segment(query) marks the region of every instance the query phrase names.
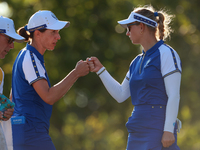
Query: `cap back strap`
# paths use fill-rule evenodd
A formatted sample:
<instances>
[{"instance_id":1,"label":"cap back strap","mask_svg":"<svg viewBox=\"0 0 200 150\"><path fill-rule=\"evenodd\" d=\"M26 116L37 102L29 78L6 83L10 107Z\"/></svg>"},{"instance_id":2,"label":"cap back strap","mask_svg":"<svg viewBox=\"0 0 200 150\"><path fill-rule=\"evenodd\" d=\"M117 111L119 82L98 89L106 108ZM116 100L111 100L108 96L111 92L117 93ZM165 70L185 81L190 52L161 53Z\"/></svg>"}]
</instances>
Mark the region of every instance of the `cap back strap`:
<instances>
[{"instance_id":1,"label":"cap back strap","mask_svg":"<svg viewBox=\"0 0 200 150\"><path fill-rule=\"evenodd\" d=\"M0 33L6 33L6 30L4 29L0 29Z\"/></svg>"}]
</instances>

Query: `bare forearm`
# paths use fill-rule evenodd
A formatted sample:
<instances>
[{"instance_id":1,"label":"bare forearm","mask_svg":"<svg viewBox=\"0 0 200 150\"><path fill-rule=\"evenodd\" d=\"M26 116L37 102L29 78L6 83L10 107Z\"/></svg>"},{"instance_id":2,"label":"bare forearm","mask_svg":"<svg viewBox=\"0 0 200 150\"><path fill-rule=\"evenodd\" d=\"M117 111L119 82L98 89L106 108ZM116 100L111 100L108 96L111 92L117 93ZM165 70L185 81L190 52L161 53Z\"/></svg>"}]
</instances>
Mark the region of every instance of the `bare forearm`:
<instances>
[{"instance_id":1,"label":"bare forearm","mask_svg":"<svg viewBox=\"0 0 200 150\"><path fill-rule=\"evenodd\" d=\"M75 72L75 70L72 70L65 78L55 85L50 88L49 89L47 99L47 103L52 104L54 104L56 102L66 94L76 81L79 77L78 76Z\"/></svg>"},{"instance_id":2,"label":"bare forearm","mask_svg":"<svg viewBox=\"0 0 200 150\"><path fill-rule=\"evenodd\" d=\"M43 100L44 101L48 104L52 105L56 102L68 92L68 91L76 81L79 77L87 75L89 72L89 67L86 61L82 61L82 60L78 62L76 66L65 78L55 85L51 87L49 87L48 82L44 79L39 80L32 84L37 93Z\"/></svg>"},{"instance_id":3,"label":"bare forearm","mask_svg":"<svg viewBox=\"0 0 200 150\"><path fill-rule=\"evenodd\" d=\"M11 102L12 100L12 88L11 87L9 98Z\"/></svg>"}]
</instances>

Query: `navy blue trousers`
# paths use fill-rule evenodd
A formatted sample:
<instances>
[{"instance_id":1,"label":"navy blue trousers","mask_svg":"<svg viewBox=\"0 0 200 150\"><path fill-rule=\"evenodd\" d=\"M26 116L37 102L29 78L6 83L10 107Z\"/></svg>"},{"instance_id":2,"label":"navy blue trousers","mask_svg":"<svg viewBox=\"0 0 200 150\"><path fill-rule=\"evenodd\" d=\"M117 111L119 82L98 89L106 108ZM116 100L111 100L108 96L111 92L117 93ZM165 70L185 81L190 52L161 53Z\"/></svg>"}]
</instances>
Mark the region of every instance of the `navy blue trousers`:
<instances>
[{"instance_id":1,"label":"navy blue trousers","mask_svg":"<svg viewBox=\"0 0 200 150\"><path fill-rule=\"evenodd\" d=\"M174 133L175 139L175 143L168 148L164 148L162 145L161 141L163 133L165 119L166 107L164 106L143 105L142 105L138 106L135 106L132 115L129 119L126 125L127 128L129 133L127 145L127 150L180 150L180 149L177 145L177 135L176 128L177 130L177 125L175 126Z\"/></svg>"},{"instance_id":2,"label":"navy blue trousers","mask_svg":"<svg viewBox=\"0 0 200 150\"><path fill-rule=\"evenodd\" d=\"M34 129L35 128L28 130L27 131L25 126L28 124L14 124L13 126L12 124L13 136L13 144L14 150L56 150L54 145L51 139L51 138L47 132L39 132Z\"/></svg>"}]
</instances>

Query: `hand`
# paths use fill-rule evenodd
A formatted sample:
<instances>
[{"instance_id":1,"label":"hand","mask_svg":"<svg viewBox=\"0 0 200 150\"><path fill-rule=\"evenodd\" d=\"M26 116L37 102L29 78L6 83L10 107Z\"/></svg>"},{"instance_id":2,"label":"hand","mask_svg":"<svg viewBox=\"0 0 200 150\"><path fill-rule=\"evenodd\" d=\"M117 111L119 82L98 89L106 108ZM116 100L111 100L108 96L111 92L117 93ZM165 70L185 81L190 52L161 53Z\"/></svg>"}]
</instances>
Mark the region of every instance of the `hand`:
<instances>
[{"instance_id":1,"label":"hand","mask_svg":"<svg viewBox=\"0 0 200 150\"><path fill-rule=\"evenodd\" d=\"M88 60L86 60L89 66L91 72L98 72L99 70L99 68L100 70L103 66L99 60L97 59L99 58L93 57L89 58L86 59Z\"/></svg>"},{"instance_id":2,"label":"hand","mask_svg":"<svg viewBox=\"0 0 200 150\"><path fill-rule=\"evenodd\" d=\"M12 116L14 111L13 107L12 109L7 109L4 113L0 112L0 119L4 121L5 121L9 120ZM3 116L5 117L7 118L3 118Z\"/></svg>"},{"instance_id":3,"label":"hand","mask_svg":"<svg viewBox=\"0 0 200 150\"><path fill-rule=\"evenodd\" d=\"M164 131L161 142L162 142L163 147L168 147L172 145L175 141L175 138L173 133L166 131Z\"/></svg>"},{"instance_id":4,"label":"hand","mask_svg":"<svg viewBox=\"0 0 200 150\"><path fill-rule=\"evenodd\" d=\"M75 69L77 71L78 77L84 76L88 74L89 72L89 66L87 62L82 60L78 61L80 62L77 62Z\"/></svg>"}]
</instances>

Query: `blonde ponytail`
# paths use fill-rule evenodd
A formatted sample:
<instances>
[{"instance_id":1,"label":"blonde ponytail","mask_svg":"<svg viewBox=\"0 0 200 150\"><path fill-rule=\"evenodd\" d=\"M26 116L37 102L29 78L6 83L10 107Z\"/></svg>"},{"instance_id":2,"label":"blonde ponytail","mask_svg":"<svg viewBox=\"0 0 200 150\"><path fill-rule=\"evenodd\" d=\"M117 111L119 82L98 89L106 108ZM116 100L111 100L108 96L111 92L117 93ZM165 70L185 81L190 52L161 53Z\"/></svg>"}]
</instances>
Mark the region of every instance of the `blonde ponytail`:
<instances>
[{"instance_id":1,"label":"blonde ponytail","mask_svg":"<svg viewBox=\"0 0 200 150\"><path fill-rule=\"evenodd\" d=\"M159 25L155 28L148 26L150 30L155 33L156 38L160 40L165 40L169 37L170 39L170 35L173 31L170 26L170 24L172 20L174 17L174 15L170 15L168 14L163 10L157 11L150 5L146 5L142 7L135 8L133 11L137 13L147 17L157 22L158 24Z\"/></svg>"}]
</instances>

